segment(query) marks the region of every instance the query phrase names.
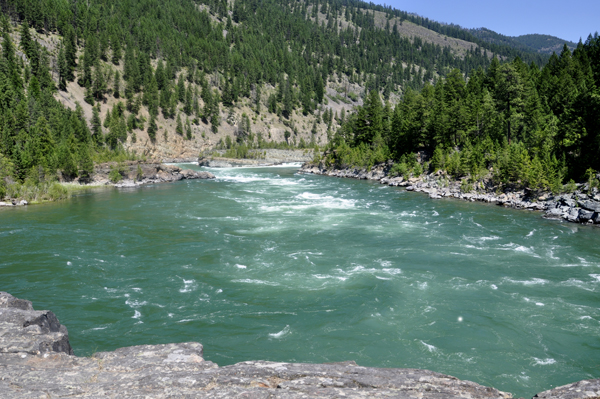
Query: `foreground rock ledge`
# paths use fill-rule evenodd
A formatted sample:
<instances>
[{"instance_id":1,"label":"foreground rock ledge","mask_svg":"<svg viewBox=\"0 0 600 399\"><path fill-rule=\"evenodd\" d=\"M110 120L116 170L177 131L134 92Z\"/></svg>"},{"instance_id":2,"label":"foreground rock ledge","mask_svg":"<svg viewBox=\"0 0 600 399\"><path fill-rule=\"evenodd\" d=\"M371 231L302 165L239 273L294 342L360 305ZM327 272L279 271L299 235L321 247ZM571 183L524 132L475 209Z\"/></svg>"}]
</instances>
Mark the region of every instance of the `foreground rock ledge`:
<instances>
[{"instance_id":1,"label":"foreground rock ledge","mask_svg":"<svg viewBox=\"0 0 600 399\"><path fill-rule=\"evenodd\" d=\"M146 345L121 348L111 352L100 352L89 358L73 356L66 328L60 324L51 311L34 311L30 301L19 299L0 291L0 395L3 399L22 398L104 397L113 398L229 398L233 397L256 398L447 398L511 398L509 394L468 381L425 370L409 369L385 369L361 367L352 362L325 364L301 364L252 361L221 367L203 359L203 346L196 342L160 345ZM587 380L538 394L543 398L590 398L600 396L600 380Z\"/></svg>"}]
</instances>

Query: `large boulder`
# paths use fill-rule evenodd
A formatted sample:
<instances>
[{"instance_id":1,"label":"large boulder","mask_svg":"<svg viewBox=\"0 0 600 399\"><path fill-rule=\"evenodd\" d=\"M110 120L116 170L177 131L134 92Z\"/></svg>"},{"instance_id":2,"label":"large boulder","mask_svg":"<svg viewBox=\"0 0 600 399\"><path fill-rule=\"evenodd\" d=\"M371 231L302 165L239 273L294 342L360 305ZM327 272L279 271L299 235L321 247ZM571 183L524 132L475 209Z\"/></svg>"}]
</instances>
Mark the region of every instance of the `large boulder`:
<instances>
[{"instance_id":1,"label":"large boulder","mask_svg":"<svg viewBox=\"0 0 600 399\"><path fill-rule=\"evenodd\" d=\"M50 311L35 311L30 301L15 298L6 292L0 292L0 353L26 353L36 355L52 352L61 352L69 354L74 354L69 342L67 328L60 324L54 313Z\"/></svg>"},{"instance_id":2,"label":"large boulder","mask_svg":"<svg viewBox=\"0 0 600 399\"><path fill-rule=\"evenodd\" d=\"M584 380L562 386L536 394L533 398L546 399L583 399L587 398L592 399L597 399L600 395L600 379L595 379L591 380Z\"/></svg>"},{"instance_id":3,"label":"large boulder","mask_svg":"<svg viewBox=\"0 0 600 399\"><path fill-rule=\"evenodd\" d=\"M600 212L600 202L588 200L583 200L585 201L579 201L578 203L580 207L593 212Z\"/></svg>"}]
</instances>

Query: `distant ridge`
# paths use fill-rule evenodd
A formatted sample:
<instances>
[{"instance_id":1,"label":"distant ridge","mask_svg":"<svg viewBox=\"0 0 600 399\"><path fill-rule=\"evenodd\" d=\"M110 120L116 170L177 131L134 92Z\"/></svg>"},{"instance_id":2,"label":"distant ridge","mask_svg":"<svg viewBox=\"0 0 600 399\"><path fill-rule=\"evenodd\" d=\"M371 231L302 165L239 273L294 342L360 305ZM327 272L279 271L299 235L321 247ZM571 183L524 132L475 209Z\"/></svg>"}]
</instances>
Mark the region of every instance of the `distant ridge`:
<instances>
[{"instance_id":1,"label":"distant ridge","mask_svg":"<svg viewBox=\"0 0 600 399\"><path fill-rule=\"evenodd\" d=\"M535 50L540 53L549 54L556 52L558 55L561 51L565 43L571 50L576 48L577 44L551 35L535 34L526 34L528 35L523 35L513 38L517 41Z\"/></svg>"}]
</instances>

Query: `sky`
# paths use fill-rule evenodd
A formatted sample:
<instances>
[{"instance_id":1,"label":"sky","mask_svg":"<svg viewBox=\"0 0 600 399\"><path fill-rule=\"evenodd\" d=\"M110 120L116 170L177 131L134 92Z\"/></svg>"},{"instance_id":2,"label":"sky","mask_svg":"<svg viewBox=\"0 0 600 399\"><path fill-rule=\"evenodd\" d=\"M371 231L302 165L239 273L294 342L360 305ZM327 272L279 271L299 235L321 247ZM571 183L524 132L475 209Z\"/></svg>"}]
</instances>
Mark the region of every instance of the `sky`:
<instances>
[{"instance_id":1,"label":"sky","mask_svg":"<svg viewBox=\"0 0 600 399\"><path fill-rule=\"evenodd\" d=\"M456 24L466 28L474 28L485 27L503 35L512 36L534 33L551 35L577 43L581 37L584 42L589 34L600 30L600 0L592 0L560 1L554 0L505 0L497 1L473 0L454 0L450 1L436 0L371 0L377 4L384 4L400 10L418 14L422 16L440 22Z\"/></svg>"}]
</instances>

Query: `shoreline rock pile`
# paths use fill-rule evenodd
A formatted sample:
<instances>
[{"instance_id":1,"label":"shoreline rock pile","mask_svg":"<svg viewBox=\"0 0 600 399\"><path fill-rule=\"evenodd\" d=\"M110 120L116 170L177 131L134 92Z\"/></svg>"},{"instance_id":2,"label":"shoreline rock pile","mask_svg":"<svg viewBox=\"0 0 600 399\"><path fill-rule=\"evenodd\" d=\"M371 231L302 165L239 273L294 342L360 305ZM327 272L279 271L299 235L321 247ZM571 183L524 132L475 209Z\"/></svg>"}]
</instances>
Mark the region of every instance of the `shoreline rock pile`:
<instances>
[{"instance_id":1,"label":"shoreline rock pile","mask_svg":"<svg viewBox=\"0 0 600 399\"><path fill-rule=\"evenodd\" d=\"M113 185L118 188L129 187L134 187L146 184L172 182L187 179L214 179L215 177L212 173L204 171L197 172L190 169L183 169L178 166L159 163L147 163L131 161L119 164L114 162L95 165L94 172L88 184L99 185ZM109 175L114 168L121 168L120 170L123 180L116 183L112 182Z\"/></svg>"},{"instance_id":2,"label":"shoreline rock pile","mask_svg":"<svg viewBox=\"0 0 600 399\"><path fill-rule=\"evenodd\" d=\"M111 352L99 352L90 357L75 357L68 340L67 330L51 311L35 311L29 301L16 298L5 292L0 292L0 395L3 399L32 398L162 398L185 397L220 398L238 397L257 398L376 398L392 397L412 399L423 398L439 399L456 398L483 399L508 399L513 395L495 389L427 370L409 369L391 369L360 367L354 361L326 364L310 364L250 361L222 367L203 359L203 345L194 342L158 345L144 345L121 348ZM535 396L546 399L571 398L595 398L600 396L600 379L581 381L541 393Z\"/></svg>"},{"instance_id":3,"label":"shoreline rock pile","mask_svg":"<svg viewBox=\"0 0 600 399\"><path fill-rule=\"evenodd\" d=\"M497 193L489 180L473 191L463 192L460 181L453 180L446 175L440 172L433 173L407 179L388 176L393 163L387 163L376 165L370 170L355 168L336 169L307 163L302 166L301 173L360 179L376 180L385 185L404 187L409 191L425 193L432 199L453 198L470 201L478 201L490 203L512 208L544 212L544 218L564 220L569 222L587 224L600 224L600 192L594 188L591 193L578 190L574 192L557 195L550 193L543 193L537 197L527 190L506 190L506 192Z\"/></svg>"}]
</instances>

